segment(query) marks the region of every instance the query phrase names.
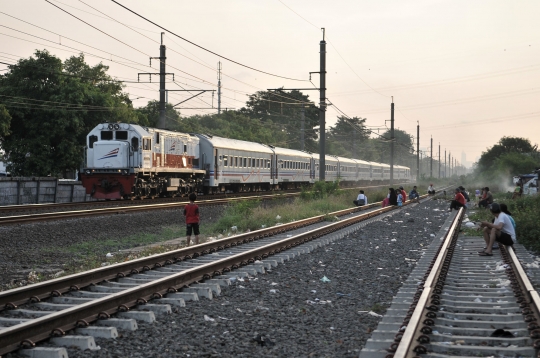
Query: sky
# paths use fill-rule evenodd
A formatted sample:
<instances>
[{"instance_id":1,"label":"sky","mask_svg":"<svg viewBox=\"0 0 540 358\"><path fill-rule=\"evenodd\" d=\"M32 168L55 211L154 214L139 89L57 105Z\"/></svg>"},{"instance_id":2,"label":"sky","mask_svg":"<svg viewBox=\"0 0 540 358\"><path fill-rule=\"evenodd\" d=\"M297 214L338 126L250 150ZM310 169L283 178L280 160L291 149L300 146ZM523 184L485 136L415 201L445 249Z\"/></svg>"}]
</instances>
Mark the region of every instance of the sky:
<instances>
[{"instance_id":1,"label":"sky","mask_svg":"<svg viewBox=\"0 0 540 358\"><path fill-rule=\"evenodd\" d=\"M327 126L333 125L341 111L351 117L367 118L366 124L375 131L384 132L389 124L392 97L395 104L395 127L416 136L416 125L420 124L420 148L428 151L433 136L434 156L438 156L438 145L459 160L465 152L469 165L503 136L527 137L533 144L540 143L540 89L537 84L540 70L540 2L533 0L426 0L408 1L386 0L228 0L168 1L116 0L121 4L168 30L163 38L167 49L167 71L176 77L168 76L167 89L217 89L217 62L222 62L222 108L238 109L244 106L249 94L271 88L313 88L319 86L319 76L313 73L310 84L309 72L319 72L319 45L324 27L327 44L327 102L334 104L328 107L326 116ZM31 56L36 49L45 49L63 59L85 51L85 59L92 65L102 62L108 66L110 75L125 82L125 89L137 107L159 98L159 77L152 77L152 83L138 83L138 73L159 72L159 65L156 59L149 68L149 57L158 57L161 29L109 0L0 0L0 62L15 63L18 59ZM181 114L185 116L195 114L216 113L217 97L208 92L181 105ZM168 101L174 105L198 92L170 92ZM306 91L312 101L318 103L318 91ZM0 73L5 73L6 65L0 63ZM148 76L140 75L140 81L148 82Z\"/></svg>"}]
</instances>

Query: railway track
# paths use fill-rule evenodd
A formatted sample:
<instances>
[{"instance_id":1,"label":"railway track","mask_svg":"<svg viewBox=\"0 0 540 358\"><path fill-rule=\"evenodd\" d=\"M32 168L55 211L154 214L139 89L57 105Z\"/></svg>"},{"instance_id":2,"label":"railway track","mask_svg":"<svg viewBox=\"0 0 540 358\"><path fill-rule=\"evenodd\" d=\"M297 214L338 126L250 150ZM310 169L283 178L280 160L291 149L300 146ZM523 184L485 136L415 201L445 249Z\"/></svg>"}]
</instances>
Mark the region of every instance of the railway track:
<instances>
[{"instance_id":1,"label":"railway track","mask_svg":"<svg viewBox=\"0 0 540 358\"><path fill-rule=\"evenodd\" d=\"M0 207L0 213L4 212L9 213L23 211L59 210L90 205L91 206L113 206L104 208L63 211L59 211L40 213L35 213L20 215L0 216L0 225L17 224L21 224L42 221L49 221L92 216L124 214L124 213L151 210L155 210L172 209L184 206L187 201L184 197L179 202L178 198L173 198L169 199L161 199L169 202L138 204L142 202L122 201L105 201L81 203L49 204L37 204ZM275 193L263 195L260 193L241 193L244 195L233 195L229 194L206 196L201 196L197 202L198 206L224 205L235 201L250 200L272 200L278 198L288 198L300 195L298 191L288 191L281 193ZM385 187L385 185L381 186L363 187L366 188L376 188ZM127 207L123 204L129 204Z\"/></svg>"},{"instance_id":2,"label":"railway track","mask_svg":"<svg viewBox=\"0 0 540 358\"><path fill-rule=\"evenodd\" d=\"M67 340L73 344L73 338L65 333L69 331L89 329L89 324L96 322L100 325L128 324L110 319L113 314L126 318L133 317L151 321L155 313L171 310L171 306L181 306L185 304L184 300L192 299L194 295L211 297L220 292L220 286L228 284L231 277L239 277L264 271L296 255L310 251L355 230L367 220L376 219L394 210L395 207L377 208L381 203L375 203L362 207L349 209L329 214L340 217L339 221L332 223L325 221L325 215L243 234L214 242L207 243L93 270L0 293L0 355L23 348L32 348L37 342L51 338ZM340 234L332 234L339 230ZM86 337L87 341L94 338Z\"/></svg>"},{"instance_id":3,"label":"railway track","mask_svg":"<svg viewBox=\"0 0 540 358\"><path fill-rule=\"evenodd\" d=\"M478 256L477 252L484 246L483 238L458 236L460 225L464 212L462 208L447 224L449 229L440 240L435 239L397 295L360 355L361 358L384 357L388 358L429 357L537 357L540 346L540 318L539 313L540 297L529 280L514 250L501 246L501 250L495 250L492 257ZM524 249L518 248L519 255L528 256Z\"/></svg>"}]
</instances>

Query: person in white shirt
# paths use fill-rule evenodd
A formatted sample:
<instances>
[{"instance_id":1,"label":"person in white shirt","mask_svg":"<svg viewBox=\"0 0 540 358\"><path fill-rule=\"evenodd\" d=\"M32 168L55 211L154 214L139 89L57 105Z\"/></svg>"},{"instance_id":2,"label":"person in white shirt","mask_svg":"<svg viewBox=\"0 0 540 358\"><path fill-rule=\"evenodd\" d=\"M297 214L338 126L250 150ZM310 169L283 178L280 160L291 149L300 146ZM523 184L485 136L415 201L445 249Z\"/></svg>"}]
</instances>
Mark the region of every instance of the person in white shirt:
<instances>
[{"instance_id":1,"label":"person in white shirt","mask_svg":"<svg viewBox=\"0 0 540 358\"><path fill-rule=\"evenodd\" d=\"M368 203L368 199L363 190L360 190L359 195L358 195L356 200L353 201L356 206L360 206L367 205Z\"/></svg>"},{"instance_id":2,"label":"person in white shirt","mask_svg":"<svg viewBox=\"0 0 540 358\"><path fill-rule=\"evenodd\" d=\"M480 256L492 256L492 248L495 241L503 245L512 246L516 241L516 236L514 227L508 215L502 212L499 203L492 203L490 211L495 217L493 224L482 220L481 225L483 229L483 234L486 245L486 249L478 252Z\"/></svg>"},{"instance_id":3,"label":"person in white shirt","mask_svg":"<svg viewBox=\"0 0 540 358\"><path fill-rule=\"evenodd\" d=\"M435 193L435 187L434 189L433 184L430 184L427 190L429 195L434 195Z\"/></svg>"}]
</instances>

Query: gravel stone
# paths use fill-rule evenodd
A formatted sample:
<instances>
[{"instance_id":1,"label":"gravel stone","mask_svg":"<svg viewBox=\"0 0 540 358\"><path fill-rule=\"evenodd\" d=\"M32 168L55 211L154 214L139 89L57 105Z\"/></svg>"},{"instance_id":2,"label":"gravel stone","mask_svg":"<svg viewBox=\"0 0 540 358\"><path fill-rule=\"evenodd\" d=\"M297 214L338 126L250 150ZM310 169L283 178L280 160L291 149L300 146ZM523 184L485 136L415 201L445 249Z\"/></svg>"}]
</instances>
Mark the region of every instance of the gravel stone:
<instances>
[{"instance_id":1,"label":"gravel stone","mask_svg":"<svg viewBox=\"0 0 540 358\"><path fill-rule=\"evenodd\" d=\"M105 257L106 252L99 252L99 241L114 239L145 233L160 233L164 227L176 224L184 225L185 221L181 207L180 209L158 210L74 219L26 224L0 226L0 233L0 289L5 289L10 285L23 285L27 283L28 275L31 271L46 275L55 274L64 270L64 265L73 262L77 257L73 254L59 251L58 247L66 247L79 243L88 243L96 253L101 254ZM217 221L223 213L225 206L206 206L200 208L201 216L201 226ZM117 249L128 249L130 246L124 245Z\"/></svg>"},{"instance_id":2,"label":"gravel stone","mask_svg":"<svg viewBox=\"0 0 540 358\"><path fill-rule=\"evenodd\" d=\"M268 271L222 289L221 295L211 300L203 299L189 303L170 316L158 316L155 324L139 323L139 330L132 332L122 332L122 337L116 340L95 339L101 350L80 352L69 348L69 357L329 357L356 357L381 319L361 311L375 311L382 314L391 303L393 297L412 270L416 261L421 257L423 248L427 247L448 216L448 204L443 201L429 200L418 205L396 210L392 215L368 224L359 230L329 245L316 249L312 253L298 256ZM321 282L322 277L327 277L331 282ZM214 320L205 320L205 315Z\"/></svg>"}]
</instances>

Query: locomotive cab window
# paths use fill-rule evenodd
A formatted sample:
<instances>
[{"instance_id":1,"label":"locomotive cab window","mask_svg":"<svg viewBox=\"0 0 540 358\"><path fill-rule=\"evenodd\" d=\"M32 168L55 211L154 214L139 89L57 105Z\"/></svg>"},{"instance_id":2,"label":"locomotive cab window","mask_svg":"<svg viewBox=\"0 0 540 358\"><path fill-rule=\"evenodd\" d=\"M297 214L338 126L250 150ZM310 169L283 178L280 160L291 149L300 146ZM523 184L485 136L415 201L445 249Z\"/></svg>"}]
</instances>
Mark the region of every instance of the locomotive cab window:
<instances>
[{"instance_id":1,"label":"locomotive cab window","mask_svg":"<svg viewBox=\"0 0 540 358\"><path fill-rule=\"evenodd\" d=\"M139 148L139 138L135 137L134 136L131 140L131 144L132 148L133 151L137 151Z\"/></svg>"},{"instance_id":2,"label":"locomotive cab window","mask_svg":"<svg viewBox=\"0 0 540 358\"><path fill-rule=\"evenodd\" d=\"M143 150L151 150L151 139L149 138L143 138Z\"/></svg>"},{"instance_id":3,"label":"locomotive cab window","mask_svg":"<svg viewBox=\"0 0 540 358\"><path fill-rule=\"evenodd\" d=\"M94 143L98 140L98 137L96 135L92 135L89 137L89 141L88 144L89 148L93 148Z\"/></svg>"},{"instance_id":4,"label":"locomotive cab window","mask_svg":"<svg viewBox=\"0 0 540 358\"><path fill-rule=\"evenodd\" d=\"M116 140L127 140L128 138L128 132L126 131L116 131Z\"/></svg>"},{"instance_id":5,"label":"locomotive cab window","mask_svg":"<svg viewBox=\"0 0 540 358\"><path fill-rule=\"evenodd\" d=\"M102 131L101 134L101 140L112 140L113 138L113 132L111 131Z\"/></svg>"}]
</instances>

